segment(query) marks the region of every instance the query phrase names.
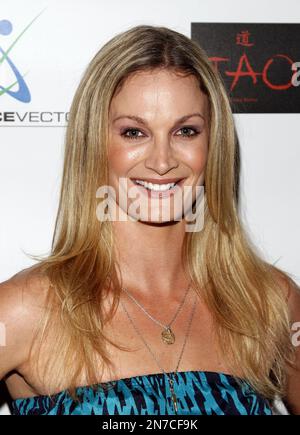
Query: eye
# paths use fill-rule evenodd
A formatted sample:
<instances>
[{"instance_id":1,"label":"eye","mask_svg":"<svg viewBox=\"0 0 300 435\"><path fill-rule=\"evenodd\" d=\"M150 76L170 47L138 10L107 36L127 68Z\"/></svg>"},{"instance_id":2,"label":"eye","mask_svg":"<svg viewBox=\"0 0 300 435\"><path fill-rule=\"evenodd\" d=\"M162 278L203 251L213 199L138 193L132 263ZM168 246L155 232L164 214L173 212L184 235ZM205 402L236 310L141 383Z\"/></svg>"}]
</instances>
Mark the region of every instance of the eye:
<instances>
[{"instance_id":1,"label":"eye","mask_svg":"<svg viewBox=\"0 0 300 435\"><path fill-rule=\"evenodd\" d=\"M121 132L121 136L122 136L127 139L131 140L132 139L137 139L142 137L145 135L140 135L137 133L142 133L140 129L134 128L126 128ZM191 138L197 136L200 132L199 130L193 127L189 126L185 126L178 130L183 132L183 134L179 135L187 138Z\"/></svg>"},{"instance_id":2,"label":"eye","mask_svg":"<svg viewBox=\"0 0 300 435\"><path fill-rule=\"evenodd\" d=\"M124 130L123 130L121 134L121 136L125 137L127 139L137 139L143 136L138 136L137 133L138 132L142 133L141 132L139 129L133 128L128 128ZM126 133L130 132L128 133L134 133L133 135L129 135L129 137Z\"/></svg>"},{"instance_id":3,"label":"eye","mask_svg":"<svg viewBox=\"0 0 300 435\"><path fill-rule=\"evenodd\" d=\"M193 137L198 135L200 132L200 131L193 127L185 126L178 130L183 132L183 134L181 136L189 138L189 137ZM193 133L194 134L187 133L188 131L192 131Z\"/></svg>"}]
</instances>

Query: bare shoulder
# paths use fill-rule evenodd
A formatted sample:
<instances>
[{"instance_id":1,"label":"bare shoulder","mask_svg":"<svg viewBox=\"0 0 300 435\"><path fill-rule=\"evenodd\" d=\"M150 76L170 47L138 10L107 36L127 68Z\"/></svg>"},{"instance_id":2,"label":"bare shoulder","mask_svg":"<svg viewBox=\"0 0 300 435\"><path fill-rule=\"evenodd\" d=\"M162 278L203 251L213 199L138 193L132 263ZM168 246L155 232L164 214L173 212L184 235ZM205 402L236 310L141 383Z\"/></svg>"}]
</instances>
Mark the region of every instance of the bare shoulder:
<instances>
[{"instance_id":1,"label":"bare shoulder","mask_svg":"<svg viewBox=\"0 0 300 435\"><path fill-rule=\"evenodd\" d=\"M288 303L290 316L291 332L291 336L292 342L295 347L295 369L288 368L287 373L287 394L285 399L285 403L289 411L293 414L300 415L300 288L297 284L292 281L289 286L289 294Z\"/></svg>"},{"instance_id":2,"label":"bare shoulder","mask_svg":"<svg viewBox=\"0 0 300 435\"><path fill-rule=\"evenodd\" d=\"M300 287L294 280L290 279L287 284L288 288L288 303L292 322L300 322Z\"/></svg>"},{"instance_id":3,"label":"bare shoulder","mask_svg":"<svg viewBox=\"0 0 300 435\"><path fill-rule=\"evenodd\" d=\"M287 303L289 311L289 318L291 326L295 323L300 321L300 286L287 274L282 272L277 269L274 272L275 277L278 281L281 287L284 294L285 299Z\"/></svg>"},{"instance_id":4,"label":"bare shoulder","mask_svg":"<svg viewBox=\"0 0 300 435\"><path fill-rule=\"evenodd\" d=\"M288 305L289 313L289 319L292 328L294 323L300 324L300 286L289 276L281 272L279 274L276 270L276 274L281 285L286 300Z\"/></svg>"},{"instance_id":5,"label":"bare shoulder","mask_svg":"<svg viewBox=\"0 0 300 435\"><path fill-rule=\"evenodd\" d=\"M0 365L0 380L11 371L16 369L26 361L33 338L39 321L43 313L45 306L46 297L49 286L48 280L39 271L36 265L22 270L6 280L0 283L0 324L1 328Z\"/></svg>"},{"instance_id":6,"label":"bare shoulder","mask_svg":"<svg viewBox=\"0 0 300 435\"><path fill-rule=\"evenodd\" d=\"M283 400L288 410L291 414L300 415L300 341L300 286L290 277L285 274L279 273L276 271L277 276L285 294L288 306L290 327L291 327L291 338L293 346L295 346L295 367L293 368L288 366L286 370L287 378L287 389L286 395Z\"/></svg>"},{"instance_id":7,"label":"bare shoulder","mask_svg":"<svg viewBox=\"0 0 300 435\"><path fill-rule=\"evenodd\" d=\"M273 272L273 276L277 281L281 287L284 294L284 296L289 305L293 302L294 298L300 295L300 288L296 282L286 273L274 267Z\"/></svg>"}]
</instances>

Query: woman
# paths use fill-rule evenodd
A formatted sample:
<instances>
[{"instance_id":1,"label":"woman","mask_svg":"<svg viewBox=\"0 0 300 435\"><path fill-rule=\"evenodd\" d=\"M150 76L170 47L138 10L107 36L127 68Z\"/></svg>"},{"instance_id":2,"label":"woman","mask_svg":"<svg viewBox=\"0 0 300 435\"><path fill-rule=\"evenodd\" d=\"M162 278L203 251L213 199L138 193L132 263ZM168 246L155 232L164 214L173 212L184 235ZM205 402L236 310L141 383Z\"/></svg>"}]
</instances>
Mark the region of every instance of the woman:
<instances>
[{"instance_id":1,"label":"woman","mask_svg":"<svg viewBox=\"0 0 300 435\"><path fill-rule=\"evenodd\" d=\"M233 118L223 83L200 46L183 35L164 27L140 25L116 36L101 48L89 65L79 85L72 104L67 131L61 195L51 254L29 269L25 269L1 284L1 318L6 325L8 346L1 348L1 374L13 399L11 412L19 414L271 414L272 399L282 397L294 413L300 413L299 349L291 341L291 323L300 318L300 290L288 274L263 260L247 238L238 215L238 150ZM109 195L102 194L106 185Z\"/></svg>"}]
</instances>

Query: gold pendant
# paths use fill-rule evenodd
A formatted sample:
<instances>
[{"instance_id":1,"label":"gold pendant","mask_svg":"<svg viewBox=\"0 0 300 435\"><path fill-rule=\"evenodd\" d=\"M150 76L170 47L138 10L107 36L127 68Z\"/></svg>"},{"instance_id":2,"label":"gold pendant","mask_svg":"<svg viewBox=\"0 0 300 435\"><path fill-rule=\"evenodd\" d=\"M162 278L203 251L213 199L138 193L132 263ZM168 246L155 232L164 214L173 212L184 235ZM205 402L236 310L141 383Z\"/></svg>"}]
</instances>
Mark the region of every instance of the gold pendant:
<instances>
[{"instance_id":1,"label":"gold pendant","mask_svg":"<svg viewBox=\"0 0 300 435\"><path fill-rule=\"evenodd\" d=\"M173 332L170 327L167 327L167 328L163 330L161 334L163 342L167 344L174 344L175 340L175 336Z\"/></svg>"},{"instance_id":2,"label":"gold pendant","mask_svg":"<svg viewBox=\"0 0 300 435\"><path fill-rule=\"evenodd\" d=\"M173 405L176 413L178 410L177 403L177 399L175 393L174 394L173 384L173 380L170 379L169 381L170 385L171 396L173 403Z\"/></svg>"}]
</instances>

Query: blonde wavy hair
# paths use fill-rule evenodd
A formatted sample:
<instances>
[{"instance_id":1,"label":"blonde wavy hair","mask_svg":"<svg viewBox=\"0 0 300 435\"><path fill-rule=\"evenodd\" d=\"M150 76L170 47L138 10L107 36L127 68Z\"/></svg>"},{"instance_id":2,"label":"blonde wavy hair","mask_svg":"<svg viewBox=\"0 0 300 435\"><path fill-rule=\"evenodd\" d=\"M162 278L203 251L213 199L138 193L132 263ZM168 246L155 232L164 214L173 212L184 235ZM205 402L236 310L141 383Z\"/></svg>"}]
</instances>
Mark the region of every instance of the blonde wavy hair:
<instances>
[{"instance_id":1,"label":"blonde wavy hair","mask_svg":"<svg viewBox=\"0 0 300 435\"><path fill-rule=\"evenodd\" d=\"M231 106L223 81L198 43L169 28L149 25L138 25L115 36L99 50L89 64L81 79L71 106L65 140L65 152L59 204L50 254L30 256L38 261L37 266L49 283L46 310L34 342L41 349L50 330L56 337L39 376L53 379L63 387L67 386L69 392L76 401L77 379L84 366L90 386L99 383L99 370L111 365L106 346L108 342L125 351L126 347L115 344L104 334L103 327L113 316L118 305L122 283L117 278L118 265L113 251L114 243L111 221L98 221L96 214L96 189L108 183L107 146L109 109L112 98L130 75L138 71L164 68L182 75L195 75L201 89L208 97L210 127L208 156L205 177L204 229L197 232L186 232L183 249L184 266L190 277L194 288L204 299L213 317L222 355L233 372L242 370L243 376L258 393L267 398L274 399L276 395L283 397L286 391L286 364L293 365L295 348L291 344L289 314L286 297L280 277L287 283L290 279L288 273L267 262L252 244L240 220L238 206L239 155L237 138ZM113 303L109 312L104 311L102 301L107 295L109 289L113 289Z\"/></svg>"}]
</instances>

